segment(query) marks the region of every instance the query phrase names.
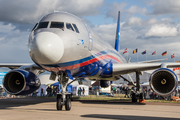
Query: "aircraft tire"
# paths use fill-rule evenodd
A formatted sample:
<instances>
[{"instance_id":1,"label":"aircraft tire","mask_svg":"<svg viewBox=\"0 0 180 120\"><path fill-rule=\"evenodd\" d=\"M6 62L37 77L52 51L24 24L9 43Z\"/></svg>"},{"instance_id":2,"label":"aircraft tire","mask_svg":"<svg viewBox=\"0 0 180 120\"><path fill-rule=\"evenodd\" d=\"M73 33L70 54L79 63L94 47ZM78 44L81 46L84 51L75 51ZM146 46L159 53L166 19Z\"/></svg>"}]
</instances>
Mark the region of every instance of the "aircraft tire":
<instances>
[{"instance_id":1,"label":"aircraft tire","mask_svg":"<svg viewBox=\"0 0 180 120\"><path fill-rule=\"evenodd\" d=\"M63 100L60 98L57 99L57 105L56 103L57 110L62 110L63 105L62 105L61 101Z\"/></svg>"},{"instance_id":2,"label":"aircraft tire","mask_svg":"<svg viewBox=\"0 0 180 120\"><path fill-rule=\"evenodd\" d=\"M68 98L65 103L65 107L66 111L69 111L71 108L71 99Z\"/></svg>"}]
</instances>

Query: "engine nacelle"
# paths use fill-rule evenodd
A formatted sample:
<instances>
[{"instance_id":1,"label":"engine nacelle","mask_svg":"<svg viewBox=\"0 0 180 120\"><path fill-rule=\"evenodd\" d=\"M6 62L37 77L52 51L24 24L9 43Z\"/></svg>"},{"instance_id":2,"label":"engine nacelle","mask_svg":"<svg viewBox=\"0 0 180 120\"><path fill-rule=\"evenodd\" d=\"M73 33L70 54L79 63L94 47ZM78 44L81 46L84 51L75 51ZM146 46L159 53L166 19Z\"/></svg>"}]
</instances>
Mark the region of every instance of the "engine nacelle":
<instances>
[{"instance_id":1,"label":"engine nacelle","mask_svg":"<svg viewBox=\"0 0 180 120\"><path fill-rule=\"evenodd\" d=\"M110 85L110 81L104 80L100 80L100 86L103 88L109 87Z\"/></svg>"},{"instance_id":2,"label":"engine nacelle","mask_svg":"<svg viewBox=\"0 0 180 120\"><path fill-rule=\"evenodd\" d=\"M25 95L29 94L33 92L39 88L41 84L40 85L40 81L34 73L24 70L18 69L14 70L13 70L9 72L4 76L3 81L3 86L6 92L13 95Z\"/></svg>"},{"instance_id":3,"label":"engine nacelle","mask_svg":"<svg viewBox=\"0 0 180 120\"><path fill-rule=\"evenodd\" d=\"M150 85L151 87L154 91L155 92L159 95L163 96L167 96L171 94L177 87L178 85L178 80L176 75L172 70L165 68L161 68L157 70L152 73L150 77Z\"/></svg>"}]
</instances>

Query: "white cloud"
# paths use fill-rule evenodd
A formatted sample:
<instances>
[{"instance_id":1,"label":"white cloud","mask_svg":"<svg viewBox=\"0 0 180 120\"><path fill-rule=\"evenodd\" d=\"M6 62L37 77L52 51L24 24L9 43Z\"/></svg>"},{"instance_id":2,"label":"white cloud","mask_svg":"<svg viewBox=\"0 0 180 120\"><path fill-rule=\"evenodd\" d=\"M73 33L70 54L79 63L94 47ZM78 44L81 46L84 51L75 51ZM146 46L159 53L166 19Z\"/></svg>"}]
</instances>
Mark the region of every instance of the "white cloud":
<instances>
[{"instance_id":1,"label":"white cloud","mask_svg":"<svg viewBox=\"0 0 180 120\"><path fill-rule=\"evenodd\" d=\"M180 12L180 1L178 0L150 0L152 1L148 1L147 4L151 6L153 10L152 13L153 14L157 15L168 14L179 14Z\"/></svg>"},{"instance_id":2,"label":"white cloud","mask_svg":"<svg viewBox=\"0 0 180 120\"><path fill-rule=\"evenodd\" d=\"M15 26L14 26L11 24L3 25L5 24L0 23L0 28L3 28L1 29L0 30L0 56L2 56L4 57L1 57L0 62L27 62L31 62L31 60L28 53L28 47L27 45L28 41L28 37L29 33L28 31L24 31L14 30Z\"/></svg>"},{"instance_id":3,"label":"white cloud","mask_svg":"<svg viewBox=\"0 0 180 120\"><path fill-rule=\"evenodd\" d=\"M141 25L142 23L142 19L138 17L131 17L128 22L129 25Z\"/></svg>"},{"instance_id":4,"label":"white cloud","mask_svg":"<svg viewBox=\"0 0 180 120\"><path fill-rule=\"evenodd\" d=\"M13 25L9 23L10 24L4 25L1 21L0 23L0 29L1 27L0 31L1 35L3 33L8 33L8 32L13 30L14 28L15 30L15 26L13 26Z\"/></svg>"},{"instance_id":5,"label":"white cloud","mask_svg":"<svg viewBox=\"0 0 180 120\"><path fill-rule=\"evenodd\" d=\"M162 37L173 36L177 36L178 34L177 28L175 27L171 27L164 24L159 24L161 25L153 25L150 29L145 35L147 37L153 36L158 37Z\"/></svg>"},{"instance_id":6,"label":"white cloud","mask_svg":"<svg viewBox=\"0 0 180 120\"><path fill-rule=\"evenodd\" d=\"M147 10L146 8L141 8L135 5L136 6L131 6L130 8L126 10L128 13L134 14L139 13L143 15L146 15L144 14L148 11Z\"/></svg>"},{"instance_id":7,"label":"white cloud","mask_svg":"<svg viewBox=\"0 0 180 120\"><path fill-rule=\"evenodd\" d=\"M153 19L150 19L146 22L151 25L158 23L157 22L159 21L155 18L151 18Z\"/></svg>"},{"instance_id":8,"label":"white cloud","mask_svg":"<svg viewBox=\"0 0 180 120\"><path fill-rule=\"evenodd\" d=\"M130 8L125 8L129 5L128 4L123 2L121 3L113 2L112 4L108 4L108 7L106 16L109 17L113 17L115 21L117 18L117 12L120 11L121 11L121 16L123 16L123 18L127 18L128 19L131 15L131 18L134 14L139 13L142 15L146 15L147 11L147 9L145 8L140 7L136 5L132 6L128 7Z\"/></svg>"},{"instance_id":9,"label":"white cloud","mask_svg":"<svg viewBox=\"0 0 180 120\"><path fill-rule=\"evenodd\" d=\"M105 0L99 0L95 1L89 0L83 1L85 0L75 0L77 1L71 0L33 0L29 1L19 0L14 1L8 0L0 0L0 21L10 22L15 23L22 23L31 24L38 21L42 16L55 10L62 11L66 11L74 14L78 16L89 15L94 15L98 13L98 9L100 8L104 1Z\"/></svg>"},{"instance_id":10,"label":"white cloud","mask_svg":"<svg viewBox=\"0 0 180 120\"><path fill-rule=\"evenodd\" d=\"M3 40L4 40L5 37L2 37L1 36L0 41Z\"/></svg>"}]
</instances>

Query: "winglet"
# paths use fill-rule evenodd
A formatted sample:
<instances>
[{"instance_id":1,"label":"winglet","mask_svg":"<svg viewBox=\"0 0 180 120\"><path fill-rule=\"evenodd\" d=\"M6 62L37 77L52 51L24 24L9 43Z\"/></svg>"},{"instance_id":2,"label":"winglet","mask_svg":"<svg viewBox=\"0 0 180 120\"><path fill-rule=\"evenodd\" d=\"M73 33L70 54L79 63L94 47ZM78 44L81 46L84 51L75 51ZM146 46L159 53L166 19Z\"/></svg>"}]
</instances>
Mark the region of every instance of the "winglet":
<instances>
[{"instance_id":1,"label":"winglet","mask_svg":"<svg viewBox=\"0 0 180 120\"><path fill-rule=\"evenodd\" d=\"M115 47L116 51L119 51L120 49L120 12L119 10L118 15L117 28L116 32L116 36Z\"/></svg>"}]
</instances>

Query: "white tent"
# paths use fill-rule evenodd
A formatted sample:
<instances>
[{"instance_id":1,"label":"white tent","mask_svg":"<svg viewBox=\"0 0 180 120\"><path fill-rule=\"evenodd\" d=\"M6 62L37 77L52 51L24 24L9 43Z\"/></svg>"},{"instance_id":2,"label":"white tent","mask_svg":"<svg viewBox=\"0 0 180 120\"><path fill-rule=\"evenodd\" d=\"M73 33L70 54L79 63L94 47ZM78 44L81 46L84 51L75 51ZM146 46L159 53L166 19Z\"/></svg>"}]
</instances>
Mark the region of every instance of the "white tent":
<instances>
[{"instance_id":1,"label":"white tent","mask_svg":"<svg viewBox=\"0 0 180 120\"><path fill-rule=\"evenodd\" d=\"M85 85L76 85L78 86L73 86L73 95L79 96L78 95L78 88L82 87L81 88L82 90L84 88L85 89L85 93L83 94L88 95L89 95L89 87ZM81 94L82 96L82 93Z\"/></svg>"}]
</instances>

